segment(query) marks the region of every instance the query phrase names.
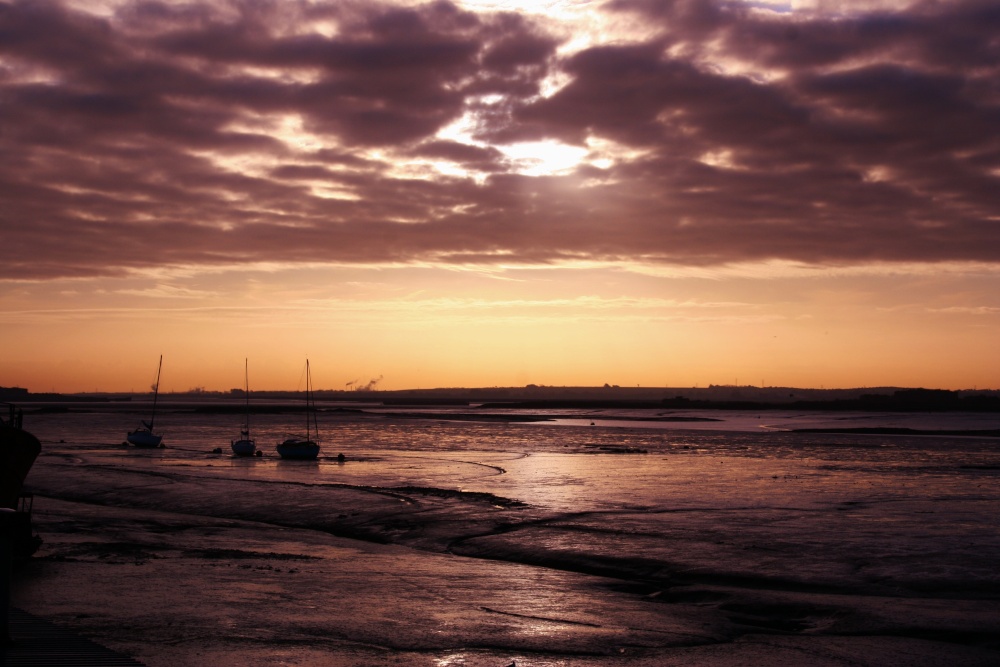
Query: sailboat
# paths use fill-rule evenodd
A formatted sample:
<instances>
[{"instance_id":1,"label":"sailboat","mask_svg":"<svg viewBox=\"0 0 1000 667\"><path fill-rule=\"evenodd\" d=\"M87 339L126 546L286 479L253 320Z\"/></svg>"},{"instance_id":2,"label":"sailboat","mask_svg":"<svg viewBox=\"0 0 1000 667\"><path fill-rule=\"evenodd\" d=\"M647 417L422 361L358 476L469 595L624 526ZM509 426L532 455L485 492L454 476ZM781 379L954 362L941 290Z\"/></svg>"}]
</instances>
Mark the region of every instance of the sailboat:
<instances>
[{"instance_id":1,"label":"sailboat","mask_svg":"<svg viewBox=\"0 0 1000 667\"><path fill-rule=\"evenodd\" d=\"M248 363L245 359L245 411L243 427L240 432L240 439L231 441L231 447L235 455L240 456L253 456L256 451L255 440L250 437L249 416L249 396L248 373Z\"/></svg>"},{"instance_id":2,"label":"sailboat","mask_svg":"<svg viewBox=\"0 0 1000 667\"><path fill-rule=\"evenodd\" d=\"M154 392L152 415L149 422L141 420L141 426L132 431L127 434L127 442L137 447L150 448L161 447L162 435L158 435L153 432L160 379L160 375L162 368L162 354L160 357L156 382L153 388Z\"/></svg>"},{"instance_id":3,"label":"sailboat","mask_svg":"<svg viewBox=\"0 0 1000 667\"><path fill-rule=\"evenodd\" d=\"M313 438L313 433L318 440L318 427L316 419L315 407L313 403L311 373L308 358L306 364L306 437L294 437L284 440L275 447L282 459L315 460L321 448Z\"/></svg>"}]
</instances>

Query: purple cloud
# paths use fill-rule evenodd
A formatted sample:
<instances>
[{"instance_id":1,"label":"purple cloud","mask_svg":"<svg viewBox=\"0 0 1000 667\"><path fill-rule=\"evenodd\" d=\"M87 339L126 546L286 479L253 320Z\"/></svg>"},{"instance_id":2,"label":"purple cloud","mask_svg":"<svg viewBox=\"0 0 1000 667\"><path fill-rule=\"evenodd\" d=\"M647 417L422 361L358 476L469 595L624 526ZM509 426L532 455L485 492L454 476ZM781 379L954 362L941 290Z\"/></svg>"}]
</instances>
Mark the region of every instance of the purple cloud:
<instances>
[{"instance_id":1,"label":"purple cloud","mask_svg":"<svg viewBox=\"0 0 1000 667\"><path fill-rule=\"evenodd\" d=\"M609 16L640 18L659 34L560 53L560 40L529 15L469 12L444 1L411 8L369 3L122 3L111 16L89 15L58 2L0 1L0 240L7 252L0 278L110 275L151 264L176 265L265 261L550 263L573 259L703 264L772 259L813 262L1000 260L1000 45L1000 10L988 2L918 4L904 11L835 16L780 14L729 3L627 1L609 3ZM504 151L506 143L544 140L616 150L562 174L529 177ZM468 128L465 140L443 132L458 122ZM543 97L550 76L565 84Z\"/></svg>"}]
</instances>

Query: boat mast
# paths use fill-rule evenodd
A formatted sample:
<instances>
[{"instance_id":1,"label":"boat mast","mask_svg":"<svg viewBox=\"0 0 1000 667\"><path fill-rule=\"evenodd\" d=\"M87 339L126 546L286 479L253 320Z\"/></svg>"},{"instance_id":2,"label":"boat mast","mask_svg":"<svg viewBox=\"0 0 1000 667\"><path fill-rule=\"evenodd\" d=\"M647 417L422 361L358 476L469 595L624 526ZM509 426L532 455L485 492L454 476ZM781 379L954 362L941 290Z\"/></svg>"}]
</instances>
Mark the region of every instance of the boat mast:
<instances>
[{"instance_id":1,"label":"boat mast","mask_svg":"<svg viewBox=\"0 0 1000 667\"><path fill-rule=\"evenodd\" d=\"M319 438L317 412L315 407L315 403L314 390L312 386L311 379L311 371L309 375L310 394L312 406L312 411L313 429L315 433L315 437L318 442Z\"/></svg>"},{"instance_id":2,"label":"boat mast","mask_svg":"<svg viewBox=\"0 0 1000 667\"><path fill-rule=\"evenodd\" d=\"M248 359L245 357L245 418L244 431L243 435L249 440L249 397L248 374Z\"/></svg>"},{"instance_id":3,"label":"boat mast","mask_svg":"<svg viewBox=\"0 0 1000 667\"><path fill-rule=\"evenodd\" d=\"M160 354L156 383L154 386L154 397L151 420L150 419L149 430L152 433L155 420L156 409L158 394L158 389L160 381L160 376L162 368L162 354Z\"/></svg>"},{"instance_id":4,"label":"boat mast","mask_svg":"<svg viewBox=\"0 0 1000 667\"><path fill-rule=\"evenodd\" d=\"M308 441L312 440L311 433L311 427L315 421L315 417L312 413L311 380L311 372L309 362L307 358L306 365L306 400L307 404L306 408L307 426L306 440Z\"/></svg>"}]
</instances>

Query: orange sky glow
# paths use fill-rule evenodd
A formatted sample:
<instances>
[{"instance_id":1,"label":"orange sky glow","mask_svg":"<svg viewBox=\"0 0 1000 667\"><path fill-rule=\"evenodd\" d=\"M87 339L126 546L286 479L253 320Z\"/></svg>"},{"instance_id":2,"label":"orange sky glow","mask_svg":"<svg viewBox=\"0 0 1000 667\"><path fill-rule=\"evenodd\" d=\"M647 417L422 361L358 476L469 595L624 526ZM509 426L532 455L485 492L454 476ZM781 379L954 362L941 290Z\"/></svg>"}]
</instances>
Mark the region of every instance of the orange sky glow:
<instances>
[{"instance_id":1,"label":"orange sky glow","mask_svg":"<svg viewBox=\"0 0 1000 667\"><path fill-rule=\"evenodd\" d=\"M301 389L303 360L310 358L317 389L548 385L868 387L999 388L1000 380L1000 138L994 15L983 1L844 3L828 14L823 3L674 3L639 0L537 3L208 2L145 4L128 0L36 3L0 3L0 175L0 347L0 384L38 392L147 391L163 354L163 391L241 387L247 358L252 389Z\"/></svg>"}]
</instances>

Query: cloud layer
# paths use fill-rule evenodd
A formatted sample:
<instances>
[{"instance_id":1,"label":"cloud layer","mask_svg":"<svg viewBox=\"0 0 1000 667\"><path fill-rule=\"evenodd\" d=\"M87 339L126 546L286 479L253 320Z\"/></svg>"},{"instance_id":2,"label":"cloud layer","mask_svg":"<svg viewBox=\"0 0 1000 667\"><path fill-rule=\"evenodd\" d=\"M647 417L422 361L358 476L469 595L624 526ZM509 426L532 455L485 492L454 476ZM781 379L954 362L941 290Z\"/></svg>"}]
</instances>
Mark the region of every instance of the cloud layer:
<instances>
[{"instance_id":1,"label":"cloud layer","mask_svg":"<svg viewBox=\"0 0 1000 667\"><path fill-rule=\"evenodd\" d=\"M115 275L151 267L273 263L546 265L578 261L703 266L774 260L822 264L889 262L1000 261L1000 8L994 0L912 4L896 10L778 13L735 3L614 0L599 9L608 26L642 25L643 31L573 47L570 26L527 14L477 12L445 2L416 5L267 1L118 2L105 13L86 13L68 2L0 0L0 236L5 255L0 279ZM544 173L544 147L583 147L575 167ZM512 156L512 146L539 146L535 165Z\"/></svg>"}]
</instances>

